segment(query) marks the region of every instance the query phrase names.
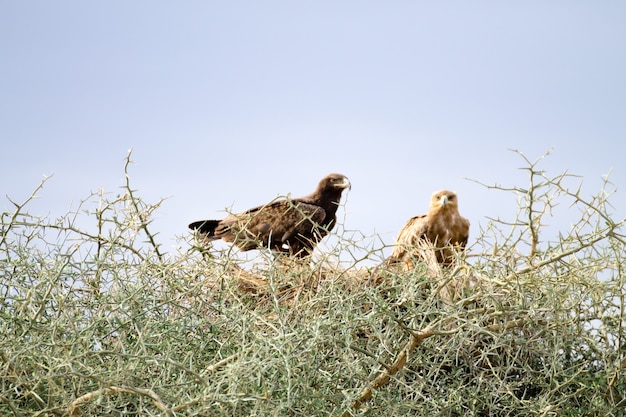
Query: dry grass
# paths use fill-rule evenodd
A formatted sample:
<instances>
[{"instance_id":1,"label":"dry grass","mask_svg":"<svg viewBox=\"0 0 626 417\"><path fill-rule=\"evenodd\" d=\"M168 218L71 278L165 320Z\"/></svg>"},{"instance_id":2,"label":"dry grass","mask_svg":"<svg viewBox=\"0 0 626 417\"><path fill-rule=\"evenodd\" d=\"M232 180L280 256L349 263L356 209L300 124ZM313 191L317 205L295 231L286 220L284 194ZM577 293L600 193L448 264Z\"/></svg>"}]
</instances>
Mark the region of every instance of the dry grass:
<instances>
[{"instance_id":1,"label":"dry grass","mask_svg":"<svg viewBox=\"0 0 626 417\"><path fill-rule=\"evenodd\" d=\"M201 253L193 247L172 255L161 251L151 230L150 217L160 204L146 204L127 183L124 194L112 200L101 194L88 197L79 212L52 221L27 214L28 202L16 203L14 212L3 213L0 240L0 410L3 415L192 415L232 416L299 415L534 416L626 416L625 342L625 250L624 223L608 215L608 183L596 196L586 197L566 186L567 175L548 177L527 159L530 184L527 188L490 187L519 195L519 212L513 221L493 220L473 245L471 263L460 260L458 267L445 271L421 262L405 272L379 267L376 280L371 280L373 269L358 266L340 267L328 260L361 244L341 237L334 252L305 263L260 257L260 265L242 267L230 253ZM554 243L541 242L541 220L557 202L565 200L580 210L580 222Z\"/></svg>"}]
</instances>

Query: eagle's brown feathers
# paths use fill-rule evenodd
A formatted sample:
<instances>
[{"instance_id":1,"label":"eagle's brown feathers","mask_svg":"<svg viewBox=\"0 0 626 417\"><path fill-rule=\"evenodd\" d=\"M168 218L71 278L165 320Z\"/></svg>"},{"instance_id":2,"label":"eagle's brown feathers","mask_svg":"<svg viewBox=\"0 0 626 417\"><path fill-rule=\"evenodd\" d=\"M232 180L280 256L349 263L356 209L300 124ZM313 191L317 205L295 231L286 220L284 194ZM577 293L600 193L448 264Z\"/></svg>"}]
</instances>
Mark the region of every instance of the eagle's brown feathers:
<instances>
[{"instance_id":1,"label":"eagle's brown feathers","mask_svg":"<svg viewBox=\"0 0 626 417\"><path fill-rule=\"evenodd\" d=\"M302 198L276 200L263 206L256 207L239 214L232 214L221 220L206 220L194 222L188 226L193 230L197 230L203 239L211 241L221 239L227 242L232 242L243 251L265 247L274 251L300 257L309 255L322 238L334 227L336 220L336 212L343 190L350 187L349 179L341 174L330 174L322 179L313 193Z\"/></svg>"},{"instance_id":2,"label":"eagle's brown feathers","mask_svg":"<svg viewBox=\"0 0 626 417\"><path fill-rule=\"evenodd\" d=\"M428 214L419 215L409 219L400 232L393 251L389 259L390 263L402 263L412 265L412 259L420 259L425 242L433 246L438 264L449 266L455 261L459 252L463 251L468 241L470 222L465 218L461 216L458 210L458 197L454 192L446 190L434 192L431 198Z\"/></svg>"}]
</instances>

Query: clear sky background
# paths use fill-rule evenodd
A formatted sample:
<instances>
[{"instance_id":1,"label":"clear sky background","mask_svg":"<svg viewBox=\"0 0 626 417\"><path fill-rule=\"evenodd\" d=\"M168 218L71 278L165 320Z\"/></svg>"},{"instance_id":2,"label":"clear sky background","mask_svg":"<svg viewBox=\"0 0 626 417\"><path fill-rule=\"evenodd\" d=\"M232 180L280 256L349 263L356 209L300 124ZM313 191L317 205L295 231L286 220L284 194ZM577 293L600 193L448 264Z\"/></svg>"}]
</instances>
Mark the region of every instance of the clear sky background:
<instances>
[{"instance_id":1,"label":"clear sky background","mask_svg":"<svg viewBox=\"0 0 626 417\"><path fill-rule=\"evenodd\" d=\"M583 196L597 193L607 172L618 191L612 200L616 219L626 218L626 23L626 1L556 1L375 1L148 1L6 1L0 2L0 186L2 211L13 209L4 194L18 201L25 199L46 175L53 175L29 210L33 214L59 216L76 207L79 201L100 188L115 195L124 181L123 160L132 147L131 182L148 203L167 197L152 226L165 250L184 245L189 221L221 217L225 208L241 211L289 193L296 197L312 192L320 178L333 171L345 174L353 182L340 218L346 230L357 230L391 244L408 218L426 211L431 193L444 187L458 192L461 213L471 220L473 238L492 216L512 220L516 210L515 195L487 189L466 178L489 184L526 187L528 182L523 160L508 148L518 149L533 161L552 148L553 152L539 165L553 176L565 171L583 176ZM551 221L560 231L569 228L564 205Z\"/></svg>"}]
</instances>

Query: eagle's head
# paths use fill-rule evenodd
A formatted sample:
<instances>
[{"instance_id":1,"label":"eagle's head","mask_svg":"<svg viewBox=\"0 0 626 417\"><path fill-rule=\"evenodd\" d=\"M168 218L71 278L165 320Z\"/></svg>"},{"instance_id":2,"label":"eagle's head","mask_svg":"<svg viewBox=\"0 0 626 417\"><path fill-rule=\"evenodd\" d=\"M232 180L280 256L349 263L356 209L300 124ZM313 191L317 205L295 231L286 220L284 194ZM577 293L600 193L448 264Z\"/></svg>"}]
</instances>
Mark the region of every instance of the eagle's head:
<instances>
[{"instance_id":1,"label":"eagle's head","mask_svg":"<svg viewBox=\"0 0 626 417\"><path fill-rule=\"evenodd\" d=\"M457 195L453 191L445 190L441 190L432 194L430 205L430 209L433 210L445 209L447 210L458 209L458 200Z\"/></svg>"},{"instance_id":2,"label":"eagle's head","mask_svg":"<svg viewBox=\"0 0 626 417\"><path fill-rule=\"evenodd\" d=\"M318 186L319 190L337 190L341 191L346 188L351 189L351 184L347 177L341 174L333 173L323 178L320 182Z\"/></svg>"}]
</instances>

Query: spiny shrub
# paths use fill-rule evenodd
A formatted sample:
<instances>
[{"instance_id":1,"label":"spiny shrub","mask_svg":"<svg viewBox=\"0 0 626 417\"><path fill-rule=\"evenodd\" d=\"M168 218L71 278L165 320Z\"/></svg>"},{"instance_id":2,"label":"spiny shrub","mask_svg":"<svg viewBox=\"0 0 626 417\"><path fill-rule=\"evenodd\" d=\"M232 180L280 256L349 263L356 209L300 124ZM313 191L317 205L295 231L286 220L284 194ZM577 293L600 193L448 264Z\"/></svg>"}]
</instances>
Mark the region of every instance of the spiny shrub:
<instances>
[{"instance_id":1,"label":"spiny shrub","mask_svg":"<svg viewBox=\"0 0 626 417\"><path fill-rule=\"evenodd\" d=\"M511 192L517 195L520 209L513 219L492 219L480 233L465 259L452 269L436 270L423 263L406 272L335 262L344 253L356 253L372 246L338 233L334 248L302 263L273 257L261 250L256 264L241 265L235 252L200 249L190 240L176 254L162 251L150 220L161 203L146 204L128 182L115 198L102 193L89 196L77 211L53 220L28 214L29 198L0 217L0 414L9 415L311 416L315 415L422 416L626 416L625 252L624 220L616 221L610 213L608 181L596 196L584 197L565 174L550 177L524 156L530 183L525 187L486 186L497 192ZM579 221L553 241L542 240L543 219L564 200L579 212ZM361 257L378 263L380 247Z\"/></svg>"}]
</instances>

